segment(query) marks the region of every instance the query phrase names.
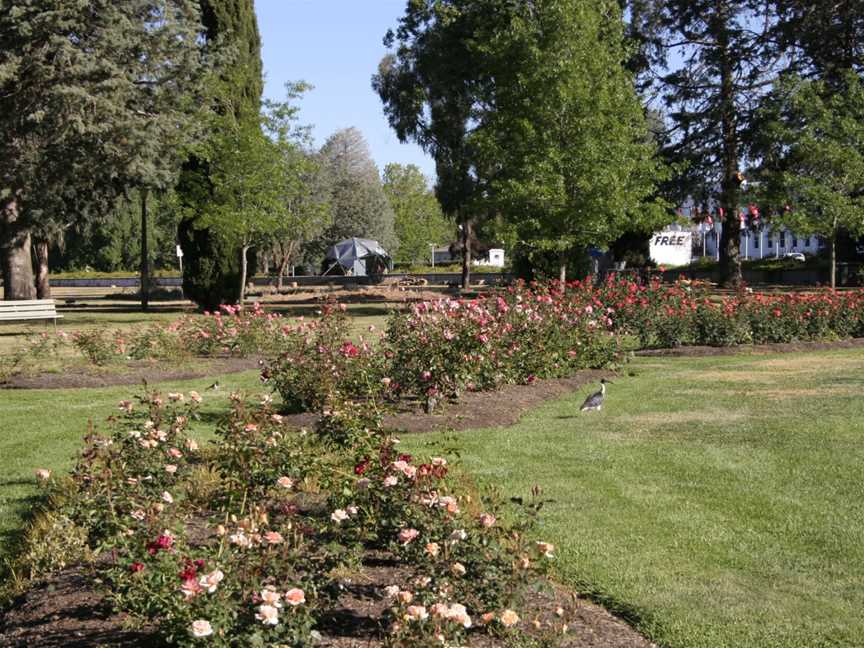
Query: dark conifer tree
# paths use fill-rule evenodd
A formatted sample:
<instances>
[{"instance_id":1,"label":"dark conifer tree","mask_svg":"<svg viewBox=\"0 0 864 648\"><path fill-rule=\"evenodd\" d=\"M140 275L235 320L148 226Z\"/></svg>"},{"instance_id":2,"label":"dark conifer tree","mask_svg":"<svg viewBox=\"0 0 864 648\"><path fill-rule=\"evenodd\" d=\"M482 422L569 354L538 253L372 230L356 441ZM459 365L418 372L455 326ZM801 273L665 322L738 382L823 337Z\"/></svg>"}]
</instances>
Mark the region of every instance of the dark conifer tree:
<instances>
[{"instance_id":1,"label":"dark conifer tree","mask_svg":"<svg viewBox=\"0 0 864 648\"><path fill-rule=\"evenodd\" d=\"M639 54L633 67L643 70L643 92L662 98L662 111L668 122L664 133L665 153L671 161L679 163L680 174L673 180L678 194L670 197L679 201L693 199L699 204L716 204L726 213L720 254L723 283L739 283L741 279L739 252L740 226L737 216L741 201L741 187L753 117L762 97L770 88L776 73L777 50L771 38L775 19L764 0L629 0L631 34L638 35Z\"/></svg>"},{"instance_id":2,"label":"dark conifer tree","mask_svg":"<svg viewBox=\"0 0 864 648\"><path fill-rule=\"evenodd\" d=\"M100 216L113 210L118 197L130 189L159 190L173 184L177 163L176 156L194 130L206 68L200 40L200 12L195 0L93 0L86 2L63 0L0 0L0 139L6 148L0 159L0 258L7 299L30 299L35 293L30 247L31 234L44 238L86 216ZM44 265L47 243L42 240L37 258ZM47 279L44 272L40 273L40 292L46 293Z\"/></svg>"},{"instance_id":3,"label":"dark conifer tree","mask_svg":"<svg viewBox=\"0 0 864 648\"><path fill-rule=\"evenodd\" d=\"M236 120L256 118L260 111L263 86L262 65L260 53L261 42L252 0L200 0L202 19L207 40L224 51L225 61L218 73L219 83L213 101L213 109L218 112L232 111ZM241 271L241 251L220 237L216 232L204 227L196 216L189 216L180 221L178 235L184 254L184 293L203 308L212 309L223 303L230 303L239 299L239 286ZM194 212L195 202L209 187L207 162L193 155L186 165L178 187L178 196L187 213Z\"/></svg>"}]
</instances>

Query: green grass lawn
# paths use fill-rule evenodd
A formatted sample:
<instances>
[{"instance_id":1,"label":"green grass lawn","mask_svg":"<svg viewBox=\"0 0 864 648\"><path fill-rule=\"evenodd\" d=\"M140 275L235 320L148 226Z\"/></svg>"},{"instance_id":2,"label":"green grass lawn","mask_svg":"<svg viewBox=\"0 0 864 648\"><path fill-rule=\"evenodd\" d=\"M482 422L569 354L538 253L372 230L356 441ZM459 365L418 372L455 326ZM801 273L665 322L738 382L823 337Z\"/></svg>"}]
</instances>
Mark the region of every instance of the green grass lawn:
<instances>
[{"instance_id":1,"label":"green grass lawn","mask_svg":"<svg viewBox=\"0 0 864 648\"><path fill-rule=\"evenodd\" d=\"M864 351L813 354L696 359L638 359L628 368L636 375L615 380L602 413L580 415L577 409L588 390L538 408L513 428L469 431L458 435L465 468L486 483L497 485L507 495L523 495L536 483L554 503L544 510L540 534L558 546L557 577L624 613L639 629L662 645L679 648L864 646L864 416ZM418 448L428 439L405 436L404 446Z\"/></svg>"}]
</instances>

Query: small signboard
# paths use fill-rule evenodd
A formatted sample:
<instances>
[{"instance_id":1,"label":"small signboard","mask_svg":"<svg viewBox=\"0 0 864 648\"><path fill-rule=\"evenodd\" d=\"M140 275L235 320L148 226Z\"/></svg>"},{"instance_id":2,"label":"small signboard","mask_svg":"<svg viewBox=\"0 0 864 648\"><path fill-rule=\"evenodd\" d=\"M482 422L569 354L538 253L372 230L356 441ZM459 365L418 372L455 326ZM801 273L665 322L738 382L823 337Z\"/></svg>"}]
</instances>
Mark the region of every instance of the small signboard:
<instances>
[{"instance_id":1,"label":"small signboard","mask_svg":"<svg viewBox=\"0 0 864 648\"><path fill-rule=\"evenodd\" d=\"M650 257L657 265L672 266L681 266L690 265L692 258L692 233L688 231L663 231L653 235L649 245Z\"/></svg>"}]
</instances>

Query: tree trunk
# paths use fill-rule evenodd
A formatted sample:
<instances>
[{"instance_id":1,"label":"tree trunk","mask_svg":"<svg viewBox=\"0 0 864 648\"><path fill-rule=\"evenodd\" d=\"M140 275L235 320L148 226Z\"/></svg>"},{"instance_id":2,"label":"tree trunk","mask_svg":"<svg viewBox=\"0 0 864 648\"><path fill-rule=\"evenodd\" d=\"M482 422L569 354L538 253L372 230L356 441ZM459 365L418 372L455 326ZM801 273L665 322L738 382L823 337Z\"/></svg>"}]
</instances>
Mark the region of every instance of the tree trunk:
<instances>
[{"instance_id":1,"label":"tree trunk","mask_svg":"<svg viewBox=\"0 0 864 648\"><path fill-rule=\"evenodd\" d=\"M470 287L471 249L471 225L469 219L465 218L462 223L462 271L461 284L462 290L466 290Z\"/></svg>"},{"instance_id":2,"label":"tree trunk","mask_svg":"<svg viewBox=\"0 0 864 648\"><path fill-rule=\"evenodd\" d=\"M36 275L35 286L37 299L51 299L51 290L49 276L49 244L47 240L42 238L38 238L33 247L33 253L36 263Z\"/></svg>"},{"instance_id":3,"label":"tree trunk","mask_svg":"<svg viewBox=\"0 0 864 648\"><path fill-rule=\"evenodd\" d=\"M8 301L15 300L31 300L36 298L36 294L32 264L30 231L21 225L16 199L12 198L0 203L0 262L4 286L4 299Z\"/></svg>"},{"instance_id":4,"label":"tree trunk","mask_svg":"<svg viewBox=\"0 0 864 648\"><path fill-rule=\"evenodd\" d=\"M150 283L149 245L148 236L148 220L147 201L148 193L146 189L141 189L141 247L140 280L141 306L142 311L147 311L149 307Z\"/></svg>"},{"instance_id":5,"label":"tree trunk","mask_svg":"<svg viewBox=\"0 0 864 648\"><path fill-rule=\"evenodd\" d=\"M567 269L566 258L564 254L561 254L559 258L559 281L562 286L566 283Z\"/></svg>"},{"instance_id":6,"label":"tree trunk","mask_svg":"<svg viewBox=\"0 0 864 648\"><path fill-rule=\"evenodd\" d=\"M247 272L248 263L247 260L247 253L250 247L249 245L244 245L241 250L241 280L239 298L239 304L242 305L245 299Z\"/></svg>"},{"instance_id":7,"label":"tree trunk","mask_svg":"<svg viewBox=\"0 0 864 648\"><path fill-rule=\"evenodd\" d=\"M727 0L718 0L715 29L720 60L721 90L721 122L723 150L723 174L721 186L721 201L726 217L722 227L722 236L720 250L721 285L732 286L739 286L742 281L740 254L740 223L738 215L740 184L738 176L738 142L734 82L734 53L730 51L729 34L729 8Z\"/></svg>"},{"instance_id":8,"label":"tree trunk","mask_svg":"<svg viewBox=\"0 0 864 648\"><path fill-rule=\"evenodd\" d=\"M836 289L836 268L837 264L836 261L836 233L830 237L830 283L832 291Z\"/></svg>"},{"instance_id":9,"label":"tree trunk","mask_svg":"<svg viewBox=\"0 0 864 648\"><path fill-rule=\"evenodd\" d=\"M278 270L277 286L277 290L281 291L283 288L283 279L289 263L290 259L289 255L283 255L280 262Z\"/></svg>"}]
</instances>

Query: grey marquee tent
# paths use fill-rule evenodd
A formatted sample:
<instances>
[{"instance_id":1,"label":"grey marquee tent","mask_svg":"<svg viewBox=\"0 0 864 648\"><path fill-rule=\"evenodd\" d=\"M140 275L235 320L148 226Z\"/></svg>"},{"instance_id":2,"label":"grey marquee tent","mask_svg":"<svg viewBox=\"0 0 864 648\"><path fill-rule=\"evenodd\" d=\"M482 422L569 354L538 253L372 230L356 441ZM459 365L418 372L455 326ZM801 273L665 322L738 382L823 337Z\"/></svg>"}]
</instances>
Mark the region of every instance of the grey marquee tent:
<instances>
[{"instance_id":1,"label":"grey marquee tent","mask_svg":"<svg viewBox=\"0 0 864 648\"><path fill-rule=\"evenodd\" d=\"M363 276L381 274L392 268L392 260L390 256L380 245L377 241L355 237L341 241L330 247L326 252L323 275L337 274L355 276Z\"/></svg>"}]
</instances>

